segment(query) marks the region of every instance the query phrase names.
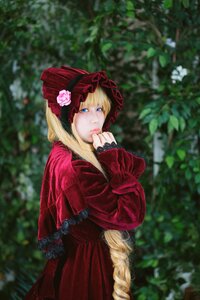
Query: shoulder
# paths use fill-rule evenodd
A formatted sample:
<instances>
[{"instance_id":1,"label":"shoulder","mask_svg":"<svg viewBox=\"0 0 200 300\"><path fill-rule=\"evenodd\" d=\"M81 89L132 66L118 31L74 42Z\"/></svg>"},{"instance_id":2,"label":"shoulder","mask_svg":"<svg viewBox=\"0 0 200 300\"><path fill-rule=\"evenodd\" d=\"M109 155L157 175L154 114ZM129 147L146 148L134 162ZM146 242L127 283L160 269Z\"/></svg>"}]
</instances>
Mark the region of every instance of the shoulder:
<instances>
[{"instance_id":1,"label":"shoulder","mask_svg":"<svg viewBox=\"0 0 200 300\"><path fill-rule=\"evenodd\" d=\"M58 141L57 141L52 144L52 148L50 152L47 160L46 167L45 166L46 171L51 173L53 177L55 175L60 177L64 174L71 173L72 171L72 162L71 164L72 158L72 154L70 150L62 143Z\"/></svg>"},{"instance_id":2,"label":"shoulder","mask_svg":"<svg viewBox=\"0 0 200 300\"><path fill-rule=\"evenodd\" d=\"M62 165L70 162L72 158L72 154L70 150L62 143L59 141L57 141L52 144L52 148L49 155L48 160L47 162L51 164L57 164Z\"/></svg>"},{"instance_id":3,"label":"shoulder","mask_svg":"<svg viewBox=\"0 0 200 300\"><path fill-rule=\"evenodd\" d=\"M51 148L50 156L55 159L59 159L68 158L70 157L71 159L72 154L70 150L61 142L59 141L55 141L52 145L52 150Z\"/></svg>"}]
</instances>

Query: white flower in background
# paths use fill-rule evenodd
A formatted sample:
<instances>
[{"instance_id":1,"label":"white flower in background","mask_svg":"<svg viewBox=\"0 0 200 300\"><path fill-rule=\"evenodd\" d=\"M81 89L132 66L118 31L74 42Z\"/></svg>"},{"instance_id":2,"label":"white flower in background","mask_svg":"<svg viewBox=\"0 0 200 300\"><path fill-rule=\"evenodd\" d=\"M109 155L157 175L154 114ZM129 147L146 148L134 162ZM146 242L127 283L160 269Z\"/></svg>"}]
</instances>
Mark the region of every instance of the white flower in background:
<instances>
[{"instance_id":1,"label":"white flower in background","mask_svg":"<svg viewBox=\"0 0 200 300\"><path fill-rule=\"evenodd\" d=\"M32 182L30 178L27 174L23 173L20 173L19 176L18 180L19 182L17 190L18 191L21 198L23 200L29 201L32 200L33 197L35 192L34 189Z\"/></svg>"},{"instance_id":2,"label":"white flower in background","mask_svg":"<svg viewBox=\"0 0 200 300\"><path fill-rule=\"evenodd\" d=\"M200 59L200 57L197 55L196 55L193 62L193 67L197 67L199 63Z\"/></svg>"},{"instance_id":3,"label":"white flower in background","mask_svg":"<svg viewBox=\"0 0 200 300\"><path fill-rule=\"evenodd\" d=\"M179 266L176 270L176 275L177 273L176 278L179 279L183 279L184 281L184 283L179 286L181 291L184 292L185 289L191 285L192 275L194 272L195 271L188 272L184 272Z\"/></svg>"},{"instance_id":4,"label":"white flower in background","mask_svg":"<svg viewBox=\"0 0 200 300\"><path fill-rule=\"evenodd\" d=\"M172 71L171 80L172 78L172 83L176 83L178 81L182 81L183 78L188 74L188 70L187 69L182 67L183 66L178 66Z\"/></svg>"},{"instance_id":5,"label":"white flower in background","mask_svg":"<svg viewBox=\"0 0 200 300\"><path fill-rule=\"evenodd\" d=\"M1 274L0 281L0 290L3 290L4 286L9 282L11 282L15 280L15 273L13 271L9 271L4 274Z\"/></svg>"},{"instance_id":6,"label":"white flower in background","mask_svg":"<svg viewBox=\"0 0 200 300\"><path fill-rule=\"evenodd\" d=\"M194 272L181 272L183 273L179 273L177 277L178 278L180 278L184 280L186 282L184 283L181 285L180 284L180 288L182 291L183 293L185 289L191 285L191 281L192 273Z\"/></svg>"},{"instance_id":7,"label":"white flower in background","mask_svg":"<svg viewBox=\"0 0 200 300\"><path fill-rule=\"evenodd\" d=\"M17 61L18 60L14 60L13 62L12 69L13 73L16 73L20 68Z\"/></svg>"},{"instance_id":8,"label":"white flower in background","mask_svg":"<svg viewBox=\"0 0 200 300\"><path fill-rule=\"evenodd\" d=\"M154 277L157 278L159 277L159 268L155 268L154 271Z\"/></svg>"},{"instance_id":9,"label":"white flower in background","mask_svg":"<svg viewBox=\"0 0 200 300\"><path fill-rule=\"evenodd\" d=\"M12 94L14 101L15 99L15 104L18 109L20 109L24 106L23 103L22 99L24 99L26 95L26 92L22 89L21 82L19 79L15 79L13 83L9 86L9 88Z\"/></svg>"},{"instance_id":10,"label":"white flower in background","mask_svg":"<svg viewBox=\"0 0 200 300\"><path fill-rule=\"evenodd\" d=\"M6 282L11 282L15 280L15 273L14 272L10 270L11 271L9 271L5 274L5 278Z\"/></svg>"},{"instance_id":11,"label":"white flower in background","mask_svg":"<svg viewBox=\"0 0 200 300\"><path fill-rule=\"evenodd\" d=\"M176 46L176 42L171 39L172 38L167 38L165 43L167 43L165 44L172 48L175 48Z\"/></svg>"},{"instance_id":12,"label":"white flower in background","mask_svg":"<svg viewBox=\"0 0 200 300\"><path fill-rule=\"evenodd\" d=\"M175 298L175 292L172 290L169 295L164 299L168 300L174 300Z\"/></svg>"}]
</instances>

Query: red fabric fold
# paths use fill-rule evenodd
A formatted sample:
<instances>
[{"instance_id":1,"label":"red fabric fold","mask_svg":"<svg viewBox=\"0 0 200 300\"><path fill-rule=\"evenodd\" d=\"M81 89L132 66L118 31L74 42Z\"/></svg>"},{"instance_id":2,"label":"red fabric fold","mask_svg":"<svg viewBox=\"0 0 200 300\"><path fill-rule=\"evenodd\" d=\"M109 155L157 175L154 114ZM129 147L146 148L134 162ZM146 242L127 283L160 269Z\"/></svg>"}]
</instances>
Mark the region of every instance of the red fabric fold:
<instances>
[{"instance_id":1,"label":"red fabric fold","mask_svg":"<svg viewBox=\"0 0 200 300\"><path fill-rule=\"evenodd\" d=\"M77 181L77 190L79 194L79 198L84 198L87 205L90 210L89 219L105 229L127 230L131 230L141 224L144 218L146 207L145 197L143 189L141 185L137 180L143 172L145 168L145 164L144 160L120 148L121 149L116 148L100 153L98 157L109 177L109 182L107 182L105 178L99 170L95 168L88 162L81 160L72 161L72 165L76 173ZM68 199L71 198L66 188L65 192Z\"/></svg>"},{"instance_id":2,"label":"red fabric fold","mask_svg":"<svg viewBox=\"0 0 200 300\"><path fill-rule=\"evenodd\" d=\"M66 298L69 300L79 299L86 300L112 300L113 282L113 274L112 263L109 253L109 249L105 247L105 243L102 238L102 231L107 229L126 230L132 230L143 222L146 207L144 191L138 179L144 170L145 165L144 160L129 153L123 149L111 149L98 154L98 158L108 175L109 179L108 182L101 172L90 163L81 159L73 160L71 152L60 142L55 142L46 165L42 184L41 195L40 216L38 226L38 238L39 240L52 235L60 228L65 220L71 220L69 228L61 237L65 253L64 259L60 258L49 260L43 272L24 300L62 300ZM89 208L89 216L78 224L72 222L79 213ZM106 291L102 290L99 294L96 289L104 284L106 284ZM83 276L87 276L87 280L83 281ZM55 281L60 284L55 286ZM103 272L100 267L103 266Z\"/></svg>"},{"instance_id":3,"label":"red fabric fold","mask_svg":"<svg viewBox=\"0 0 200 300\"><path fill-rule=\"evenodd\" d=\"M105 151L98 154L98 159L100 162L104 167L108 173L110 177L111 178L115 177L115 181L117 176L118 176L119 180L129 174L134 175L137 180L143 173L146 167L146 164L144 159L133 154L127 151L123 148L112 148L114 149L109 149Z\"/></svg>"},{"instance_id":4,"label":"red fabric fold","mask_svg":"<svg viewBox=\"0 0 200 300\"><path fill-rule=\"evenodd\" d=\"M55 284L54 279L55 281L55 276L59 261L59 259L55 259L57 260L51 260L47 262L45 267L42 273L31 289L26 296L24 300L46 300L44 299L52 300L56 300L56 295Z\"/></svg>"}]
</instances>

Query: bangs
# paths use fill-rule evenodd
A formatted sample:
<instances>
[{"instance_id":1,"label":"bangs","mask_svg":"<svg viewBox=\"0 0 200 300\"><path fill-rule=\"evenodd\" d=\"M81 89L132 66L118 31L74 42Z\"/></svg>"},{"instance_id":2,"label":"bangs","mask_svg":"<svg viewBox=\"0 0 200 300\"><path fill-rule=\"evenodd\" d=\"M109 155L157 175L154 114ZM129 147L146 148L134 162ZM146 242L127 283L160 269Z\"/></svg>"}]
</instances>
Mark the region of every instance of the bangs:
<instances>
[{"instance_id":1,"label":"bangs","mask_svg":"<svg viewBox=\"0 0 200 300\"><path fill-rule=\"evenodd\" d=\"M80 103L80 109L84 108L88 108L90 105L94 105L94 106L98 105L102 107L105 114L106 115L108 114L111 108L111 102L107 95L106 94L101 87L97 87L94 93L88 93L88 95L85 101Z\"/></svg>"}]
</instances>

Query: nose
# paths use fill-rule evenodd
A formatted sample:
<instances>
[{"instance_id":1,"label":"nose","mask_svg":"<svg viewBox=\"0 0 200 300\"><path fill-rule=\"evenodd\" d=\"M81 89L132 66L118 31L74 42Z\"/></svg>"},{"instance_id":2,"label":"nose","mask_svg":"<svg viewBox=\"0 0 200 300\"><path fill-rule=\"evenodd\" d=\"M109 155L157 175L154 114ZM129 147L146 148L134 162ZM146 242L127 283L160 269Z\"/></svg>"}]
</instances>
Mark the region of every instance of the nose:
<instances>
[{"instance_id":1,"label":"nose","mask_svg":"<svg viewBox=\"0 0 200 300\"><path fill-rule=\"evenodd\" d=\"M97 123L98 121L98 115L96 111L92 112L91 113L91 122L93 123Z\"/></svg>"}]
</instances>

